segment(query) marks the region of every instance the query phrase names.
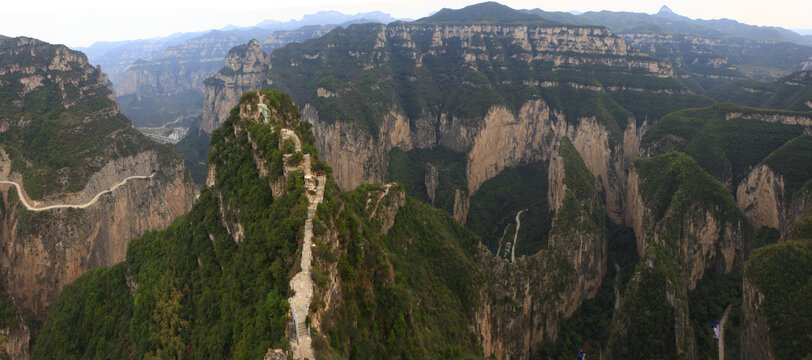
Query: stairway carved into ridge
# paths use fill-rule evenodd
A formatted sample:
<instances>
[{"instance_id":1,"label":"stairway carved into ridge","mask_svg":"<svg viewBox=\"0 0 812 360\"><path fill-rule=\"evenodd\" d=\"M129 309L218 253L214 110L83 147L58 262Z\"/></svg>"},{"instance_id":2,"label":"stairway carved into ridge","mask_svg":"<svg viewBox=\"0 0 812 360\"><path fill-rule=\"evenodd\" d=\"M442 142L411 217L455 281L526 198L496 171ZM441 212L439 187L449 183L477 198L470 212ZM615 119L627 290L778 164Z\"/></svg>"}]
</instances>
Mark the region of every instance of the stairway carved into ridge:
<instances>
[{"instance_id":1,"label":"stairway carved into ridge","mask_svg":"<svg viewBox=\"0 0 812 360\"><path fill-rule=\"evenodd\" d=\"M295 166L285 165L285 174L286 178L291 171L301 171L304 175L305 185L309 202L303 236L301 258L301 270L290 280L290 286L294 293L288 300L291 307L290 317L293 321L295 330L295 338L291 338L291 347L294 359L315 359L309 328L307 322L308 311L313 295L314 286L311 275L313 224L313 220L319 204L323 199L326 176L312 173L311 168L311 159L309 154L304 154L303 161ZM301 152L301 143L294 131L282 128L281 133L283 140L292 140L297 151ZM287 153L283 158L286 165L292 155Z\"/></svg>"}]
</instances>

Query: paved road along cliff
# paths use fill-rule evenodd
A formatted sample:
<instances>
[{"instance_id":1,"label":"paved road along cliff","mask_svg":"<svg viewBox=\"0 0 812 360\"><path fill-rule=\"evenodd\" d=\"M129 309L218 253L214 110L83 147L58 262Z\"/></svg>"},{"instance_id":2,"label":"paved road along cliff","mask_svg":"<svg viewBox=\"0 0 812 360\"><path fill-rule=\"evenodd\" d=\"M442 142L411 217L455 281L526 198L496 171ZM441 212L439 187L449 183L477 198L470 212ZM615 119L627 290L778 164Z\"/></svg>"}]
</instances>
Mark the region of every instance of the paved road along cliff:
<instances>
[{"instance_id":1,"label":"paved road along cliff","mask_svg":"<svg viewBox=\"0 0 812 360\"><path fill-rule=\"evenodd\" d=\"M24 190L20 184L16 182L4 180L0 180L0 184L10 184L15 186L19 197L24 206L30 211L43 211L62 208L85 208L97 202L103 194L108 193L125 184L127 181L135 179L150 179L154 177L155 173L147 176L131 176L124 179L107 190L99 192L89 201L83 204L59 204L37 207L30 205L27 199L27 194L25 194Z\"/></svg>"}]
</instances>

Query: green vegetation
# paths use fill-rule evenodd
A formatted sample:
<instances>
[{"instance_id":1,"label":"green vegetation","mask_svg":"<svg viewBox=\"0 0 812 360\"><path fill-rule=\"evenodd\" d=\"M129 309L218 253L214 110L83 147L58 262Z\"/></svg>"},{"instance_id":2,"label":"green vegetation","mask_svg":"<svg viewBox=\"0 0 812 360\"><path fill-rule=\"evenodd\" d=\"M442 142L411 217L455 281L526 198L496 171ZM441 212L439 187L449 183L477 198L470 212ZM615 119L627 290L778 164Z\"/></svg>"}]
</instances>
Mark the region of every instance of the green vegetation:
<instances>
[{"instance_id":1,"label":"green vegetation","mask_svg":"<svg viewBox=\"0 0 812 360\"><path fill-rule=\"evenodd\" d=\"M119 342L127 337L129 324L133 314L133 300L130 294L126 278L127 274L127 265L122 263L112 267L90 270L74 282L64 287L57 302L51 310L49 318L39 336L32 357L36 359L61 359L72 358L103 359L124 358L132 352L131 344Z\"/></svg>"},{"instance_id":2,"label":"green vegetation","mask_svg":"<svg viewBox=\"0 0 812 360\"><path fill-rule=\"evenodd\" d=\"M200 197L190 213L177 219L165 231L151 232L129 243L126 263L88 273L63 290L39 338L33 359L61 358L124 357L150 358L157 357L222 358L253 359L262 357L269 347L286 348L285 331L289 274L297 259L298 240L306 217L307 202L302 178L294 175L288 183L285 195L274 198L268 186L269 177L260 177L252 155L252 147L244 130L235 136L234 127L238 122L243 129L257 130L254 125L267 127L270 134L252 133L252 138L264 152L270 140L278 137L278 132L265 125L240 119L235 112L212 136L211 162L216 166L217 174L214 188L202 188ZM238 244L223 224L242 225L242 235ZM263 92L269 99L286 99L270 92ZM294 112L295 108L287 104L276 108ZM297 118L299 113L289 113L279 118Z\"/></svg>"},{"instance_id":3,"label":"green vegetation","mask_svg":"<svg viewBox=\"0 0 812 360\"><path fill-rule=\"evenodd\" d=\"M721 102L729 102L751 107L803 111L807 112L811 109L806 103L812 100L812 71L800 71L773 82L762 82L748 79L730 83L720 86L709 91L707 95Z\"/></svg>"},{"instance_id":4,"label":"green vegetation","mask_svg":"<svg viewBox=\"0 0 812 360\"><path fill-rule=\"evenodd\" d=\"M572 191L578 200L583 201L595 195L595 178L586 166L577 151L572 144L568 137L563 137L560 144L559 153L563 159L564 169L564 182L568 191Z\"/></svg>"},{"instance_id":5,"label":"green vegetation","mask_svg":"<svg viewBox=\"0 0 812 360\"><path fill-rule=\"evenodd\" d=\"M445 8L430 16L418 20L414 23L423 24L489 24L510 25L521 24L525 25L530 24L543 24L554 25L558 23L549 21L535 15L517 11L507 6L494 2L485 2L468 6L462 9L456 10Z\"/></svg>"},{"instance_id":6,"label":"green vegetation","mask_svg":"<svg viewBox=\"0 0 812 360\"><path fill-rule=\"evenodd\" d=\"M793 195L812 180L812 147L812 136L804 135L792 139L769 155L764 161L773 170L784 178L785 186L785 190L788 195Z\"/></svg>"},{"instance_id":7,"label":"green vegetation","mask_svg":"<svg viewBox=\"0 0 812 360\"><path fill-rule=\"evenodd\" d=\"M761 162L771 153L793 138L803 134L803 125L786 125L751 119L726 119L728 113L794 115L789 113L746 108L730 104L721 104L703 108L678 111L666 116L648 131L643 137L641 145L652 149L657 153L672 151L681 151L696 159L700 166L720 181L735 187L747 174L751 168Z\"/></svg>"},{"instance_id":8,"label":"green vegetation","mask_svg":"<svg viewBox=\"0 0 812 360\"><path fill-rule=\"evenodd\" d=\"M207 174L207 161L210 149L209 147L210 135L201 131L197 131L196 126L192 126L190 132L180 141L174 145L176 150L184 161L185 166L190 172L194 183L199 185L204 184Z\"/></svg>"},{"instance_id":9,"label":"green vegetation","mask_svg":"<svg viewBox=\"0 0 812 360\"><path fill-rule=\"evenodd\" d=\"M214 187L203 187L199 199L189 214L178 218L166 230L148 233L129 243L126 263L91 271L63 290L39 338L32 358L220 358L253 359L262 357L269 348L287 348L286 331L290 275L298 270L298 244L306 218L307 204L302 176L290 175L284 196L273 197L269 186L283 153L292 149L277 142L282 124L302 133L303 146L314 150L310 124L298 121L298 113L288 97L273 91L246 94L243 99L249 106L263 96L278 116L266 125L239 118L237 110L212 135L210 161L217 170ZM367 197L377 199L383 187L367 185L342 195L331 181L313 223L317 245L313 273L317 286L326 286L325 270L331 263L336 265L342 302L321 317L322 327L331 331L322 335L313 327L314 345L319 353L342 358L482 358L471 320L477 301L479 274L473 259L480 239L459 225L447 213L407 197L387 235L381 232L381 220L368 214ZM266 160L269 175L260 177L253 154ZM402 190L395 186L380 203L387 207ZM339 240L335 250L323 246L327 233ZM242 236L235 240L236 223L242 228ZM320 308L318 298L312 305L313 312ZM320 165L329 175L329 167Z\"/></svg>"},{"instance_id":10,"label":"green vegetation","mask_svg":"<svg viewBox=\"0 0 812 360\"><path fill-rule=\"evenodd\" d=\"M619 307L615 312L621 314L624 324L615 326L626 327L622 335L610 337L613 358L670 359L677 359L674 322L676 310L669 302L665 294L671 294L681 286L676 275L676 266L673 253L666 247L656 244L647 247L645 259L638 263L635 272L635 281L630 282ZM684 304L685 300L678 297L673 301Z\"/></svg>"},{"instance_id":11,"label":"green vegetation","mask_svg":"<svg viewBox=\"0 0 812 360\"><path fill-rule=\"evenodd\" d=\"M546 247L553 215L550 211L547 199L547 163L536 163L503 170L499 175L483 183L478 190L471 198L466 227L481 237L486 246L495 253L499 247L498 241L504 237L503 246L508 241L512 242L515 229L515 216L518 211L527 209L521 216L521 226L517 241L516 255L531 255Z\"/></svg>"},{"instance_id":12,"label":"green vegetation","mask_svg":"<svg viewBox=\"0 0 812 360\"><path fill-rule=\"evenodd\" d=\"M202 112L201 105L203 102L203 94L198 90L187 90L176 94L168 95L144 94L138 95L132 94L120 96L117 99L122 112L130 119L136 127L153 127L160 126L174 122L179 118L188 119L192 119L200 116Z\"/></svg>"},{"instance_id":13,"label":"green vegetation","mask_svg":"<svg viewBox=\"0 0 812 360\"><path fill-rule=\"evenodd\" d=\"M322 328L329 329L321 346L322 353L330 353L339 358L368 359L391 358L482 358L477 338L472 331L471 317L477 303L478 269L472 260L479 238L458 225L450 215L412 198L408 197L395 218L394 225L385 236L380 233L380 225L376 220L368 221L366 202L368 197L376 199L381 188L377 185L364 185L341 196L343 210L329 204L325 207L335 209L328 217L336 230L341 251L337 257L342 302L340 308L326 313ZM331 255L321 255L320 264L329 261ZM390 195L400 190L390 189Z\"/></svg>"},{"instance_id":14,"label":"green vegetation","mask_svg":"<svg viewBox=\"0 0 812 360\"><path fill-rule=\"evenodd\" d=\"M112 92L102 80L102 73L86 64L65 70L46 70L60 46L33 41L23 49L15 49L6 52L0 63L4 66L37 66L39 75L43 77L40 86L24 93L20 81L21 73L13 72L0 76L3 85L0 89L0 118L15 120L8 129L0 133L0 143L12 159L11 170L23 174L23 185L28 195L33 199L39 199L51 195L82 190L92 174L99 170L110 161L146 151L157 152L162 165L180 161L169 146L155 143L133 129L128 118L113 110L117 107L111 98ZM17 47L16 39L0 40L0 47Z\"/></svg>"},{"instance_id":15,"label":"green vegetation","mask_svg":"<svg viewBox=\"0 0 812 360\"><path fill-rule=\"evenodd\" d=\"M382 120L393 111L405 114L412 122L437 122L443 117L469 127L477 127L492 106L501 105L517 115L529 101L542 100L572 123L592 116L611 132L610 143L617 141L632 115L639 122L657 119L666 113L688 107L709 105L713 100L692 94L676 79L654 76L646 71L612 64L629 61L653 61L646 55L621 56L611 54L562 52L554 54L584 60L559 64L549 60L526 60L531 56L545 58L550 52L523 49L509 36L476 36L464 41L454 35L444 40L441 52L433 42L434 24L474 24L497 23L540 27L556 25L541 18L494 3L484 3L457 10L445 9L430 17L411 23L397 23L390 26L408 26L409 41L391 37L380 47L378 34L387 28L379 24L352 25L345 29L339 28L320 38L274 50L270 77L275 87L289 93L300 103L309 103L319 111L320 121L351 123L374 137L379 137ZM332 97L317 96L317 88L323 88L337 95ZM595 32L594 37L614 36ZM475 55L476 60L463 55ZM621 90L625 88L645 91Z\"/></svg>"},{"instance_id":16,"label":"green vegetation","mask_svg":"<svg viewBox=\"0 0 812 360\"><path fill-rule=\"evenodd\" d=\"M0 285L0 329L10 327L16 323L17 310L15 305L14 305L5 289Z\"/></svg>"},{"instance_id":17,"label":"green vegetation","mask_svg":"<svg viewBox=\"0 0 812 360\"><path fill-rule=\"evenodd\" d=\"M709 274L702 279L694 290L689 293L690 315L691 325L696 336L696 353L698 359L714 359L718 351L717 341L713 339L713 330L710 325L712 321L720 321L727 306L731 305L731 310L725 330L726 357L739 353L739 328L735 322L731 322L730 317L738 318L740 314L740 307L742 295L742 280L740 272L726 274ZM734 340L732 343L727 340Z\"/></svg>"},{"instance_id":18,"label":"green vegetation","mask_svg":"<svg viewBox=\"0 0 812 360\"><path fill-rule=\"evenodd\" d=\"M667 212L673 214L675 220L680 221L684 216L688 216L698 210L710 211L719 221L738 221L745 223L746 221L729 191L706 172L702 170L694 159L682 153L670 153L647 159L640 159L635 162L640 174L640 191L647 208L651 209L654 216L654 221L658 222L665 217Z\"/></svg>"},{"instance_id":19,"label":"green vegetation","mask_svg":"<svg viewBox=\"0 0 812 360\"><path fill-rule=\"evenodd\" d=\"M435 191L435 198L433 205L450 213L453 213L454 198L456 190L467 192L467 186L465 169L466 163L465 154L455 152L439 146L432 149L414 149L408 152L397 149L391 150L389 154L389 166L388 171L389 181L395 181L403 184L405 190L408 195L426 202L430 202L427 193L425 178L427 164L434 166L438 172L438 185Z\"/></svg>"},{"instance_id":20,"label":"green vegetation","mask_svg":"<svg viewBox=\"0 0 812 360\"><path fill-rule=\"evenodd\" d=\"M606 223L608 232L607 241L607 270L596 297L584 301L579 309L569 318L561 320L560 324L557 341L544 344L539 352L530 358L547 359L574 359L583 344L588 341L591 345L587 352L589 358L598 358L605 349L609 339L613 316L615 301L614 289L616 276L619 280L618 287L622 291L630 280L637 262L636 241L632 228L614 225L610 221ZM615 267L616 263L620 268L619 278Z\"/></svg>"},{"instance_id":21,"label":"green vegetation","mask_svg":"<svg viewBox=\"0 0 812 360\"><path fill-rule=\"evenodd\" d=\"M812 297L812 240L808 238L801 240L790 240L767 246L753 251L745 266L744 273L745 279L755 286L765 297L759 311L766 317L769 327L769 334L771 349L776 358L805 358L812 355L812 305L808 300Z\"/></svg>"}]
</instances>

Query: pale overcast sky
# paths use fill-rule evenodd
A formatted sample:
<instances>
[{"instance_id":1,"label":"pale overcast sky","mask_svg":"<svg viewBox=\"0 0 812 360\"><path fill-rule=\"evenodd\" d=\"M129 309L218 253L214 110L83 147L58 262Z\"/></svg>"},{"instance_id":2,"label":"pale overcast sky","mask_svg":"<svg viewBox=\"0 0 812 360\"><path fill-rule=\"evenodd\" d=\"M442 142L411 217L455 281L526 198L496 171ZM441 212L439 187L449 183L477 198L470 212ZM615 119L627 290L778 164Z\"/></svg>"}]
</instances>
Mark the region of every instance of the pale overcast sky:
<instances>
[{"instance_id":1,"label":"pale overcast sky","mask_svg":"<svg viewBox=\"0 0 812 360\"><path fill-rule=\"evenodd\" d=\"M0 34L8 36L29 36L53 43L61 43L71 46L87 46L96 41L109 41L155 37L174 33L220 28L226 25L250 26L266 19L282 20L300 19L302 15L324 10L335 10L349 14L379 10L400 18L420 18L443 7L458 8L482 1L470 0L436 1L428 0L392 0L378 1L354 0L302 0L287 2L268 0L261 1L245 0L137 0L133 1L107 0L1 0L0 5ZM678 1L658 0L575 0L571 1L549 0L503 0L502 3L517 9L538 8L550 11L593 11L604 10L655 13L664 3L679 14L694 18L710 19L729 18L748 24L803 29L812 29L812 0L682 0Z\"/></svg>"}]
</instances>

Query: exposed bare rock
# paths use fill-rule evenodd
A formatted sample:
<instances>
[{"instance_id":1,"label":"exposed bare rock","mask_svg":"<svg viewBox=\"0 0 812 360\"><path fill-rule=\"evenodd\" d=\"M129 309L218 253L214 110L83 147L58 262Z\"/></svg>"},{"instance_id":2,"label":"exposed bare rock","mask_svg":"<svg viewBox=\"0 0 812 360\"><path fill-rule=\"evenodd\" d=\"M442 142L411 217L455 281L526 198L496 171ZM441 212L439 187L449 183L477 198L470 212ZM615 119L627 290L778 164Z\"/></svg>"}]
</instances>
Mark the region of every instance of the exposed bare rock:
<instances>
[{"instance_id":1,"label":"exposed bare rock","mask_svg":"<svg viewBox=\"0 0 812 360\"><path fill-rule=\"evenodd\" d=\"M12 319L12 324L10 324L5 328L0 329L0 356L7 355L10 360L27 360L29 357L29 351L31 336L30 330L21 316L18 313L15 318Z\"/></svg>"},{"instance_id":2,"label":"exposed bare rock","mask_svg":"<svg viewBox=\"0 0 812 360\"><path fill-rule=\"evenodd\" d=\"M764 226L779 229L782 233L786 231L790 225L801 218L812 206L809 202L808 189L803 187L798 194L789 194L785 188L783 176L777 174L766 164L760 164L753 169L738 186L736 194L737 201L740 208L756 228Z\"/></svg>"},{"instance_id":3,"label":"exposed bare rock","mask_svg":"<svg viewBox=\"0 0 812 360\"><path fill-rule=\"evenodd\" d=\"M471 128L444 118L440 119L439 143L432 142L432 134L410 128L408 120L404 115L393 112L387 115L382 123L378 137L373 137L352 123L344 122L330 122L320 119L314 107L306 105L303 111L303 118L313 123L320 155L333 169L337 181L343 189L350 189L362 183L379 183L385 181L389 150L397 148L407 151L415 147L446 146L442 143L454 133L461 134L453 146L462 148L467 154L468 160L466 170L469 194L474 194L481 184L507 168L529 163L548 160L556 143L564 136L570 137L590 170L596 177L596 184L606 198L608 213L618 223L621 218L621 207L622 178L638 151L639 130L633 124L624 134L624 142L611 147L609 142L610 132L594 118L584 118L573 124L567 123L563 114L553 111L542 100L534 100L523 105L517 117L501 105L492 107L478 128ZM630 153L622 156L627 148ZM459 127L452 130L451 125Z\"/></svg>"},{"instance_id":4,"label":"exposed bare rock","mask_svg":"<svg viewBox=\"0 0 812 360\"><path fill-rule=\"evenodd\" d=\"M286 360L287 358L283 350L279 349L271 349L269 348L264 358L264 360Z\"/></svg>"},{"instance_id":5,"label":"exposed bare rock","mask_svg":"<svg viewBox=\"0 0 812 360\"><path fill-rule=\"evenodd\" d=\"M320 158L324 159L333 169L336 180L342 189L351 189L362 183L380 183L385 182L385 172L388 165L388 152L393 148L399 148L405 151L411 150L414 143L422 143L419 132L413 132L410 128L408 119L402 114L391 112L384 117L378 138L373 138L366 130L358 128L355 124L344 122L328 122L319 118L319 112L311 105L306 105L302 111L302 119L313 124L313 130L316 137Z\"/></svg>"},{"instance_id":6,"label":"exposed bare rock","mask_svg":"<svg viewBox=\"0 0 812 360\"><path fill-rule=\"evenodd\" d=\"M557 154L553 154L549 162L548 173L548 205L551 211L555 212L559 209L564 199L566 188L564 184L564 169L563 158Z\"/></svg>"},{"instance_id":7,"label":"exposed bare rock","mask_svg":"<svg viewBox=\"0 0 812 360\"><path fill-rule=\"evenodd\" d=\"M743 360L771 360L776 358L771 349L772 349L770 338L770 328L763 310L763 306L765 298L764 294L750 281L745 277L743 281L742 317L742 347L741 351Z\"/></svg>"},{"instance_id":8,"label":"exposed bare rock","mask_svg":"<svg viewBox=\"0 0 812 360\"><path fill-rule=\"evenodd\" d=\"M27 358L28 339L35 339L61 289L90 269L124 261L129 240L143 235L146 231L163 228L190 209L195 197L194 186L177 154L154 143L133 129L131 123L120 114L110 83L98 67L89 66L85 55L61 45L53 45L29 38L0 38L0 76L19 77L18 92L7 93L1 100L11 104L6 115L31 104L25 98L45 90L57 97L44 96L45 105L60 111L48 121L62 122L50 134L40 132L41 114L20 112L18 117L0 118L0 128L32 136L57 138L65 142L45 143L35 159L25 153L26 138L6 137L0 149L0 180L8 181L0 186L0 280L29 329L22 325L7 333L12 358ZM15 156L26 164L25 168L15 165L9 160ZM77 207L41 208L55 205L82 205ZM20 185L19 191L12 183Z\"/></svg>"},{"instance_id":9,"label":"exposed bare rock","mask_svg":"<svg viewBox=\"0 0 812 360\"><path fill-rule=\"evenodd\" d=\"M200 127L202 131L210 133L226 120L230 111L239 101L240 96L245 92L252 90L260 90L268 85L266 75L271 66L269 57L263 50L258 40L252 40L247 44L235 47L229 51L225 67L203 83L204 100L203 105L203 113Z\"/></svg>"},{"instance_id":10,"label":"exposed bare rock","mask_svg":"<svg viewBox=\"0 0 812 360\"><path fill-rule=\"evenodd\" d=\"M426 166L424 178L424 183L427 191L427 195L432 205L434 202L436 190L439 184L438 176L438 172L436 167L430 163L427 163Z\"/></svg>"},{"instance_id":11,"label":"exposed bare rock","mask_svg":"<svg viewBox=\"0 0 812 360\"><path fill-rule=\"evenodd\" d=\"M453 217L459 224L464 225L467 219L467 215L470 207L470 197L464 190L456 189L455 194L453 208Z\"/></svg>"},{"instance_id":12,"label":"exposed bare rock","mask_svg":"<svg viewBox=\"0 0 812 360\"><path fill-rule=\"evenodd\" d=\"M191 181L185 178L183 166L164 168L158 164L155 155L141 154L133 158L121 159L110 163L100 172L93 176L83 192L72 194L61 201L55 196L49 197L47 204L59 201L68 202L91 193L92 189L104 190L120 178L140 169L148 174L154 169L161 169L162 174L148 180L134 180L101 197L96 203L84 209L61 209L34 213L25 209L20 202L15 189L9 185L1 185L3 205L0 209L0 242L2 246L0 274L25 319L44 322L49 310L62 288L88 270L100 266L108 266L125 260L127 245L130 239L141 236L145 231L163 228L190 209L194 199L194 189Z\"/></svg>"},{"instance_id":13,"label":"exposed bare rock","mask_svg":"<svg viewBox=\"0 0 812 360\"><path fill-rule=\"evenodd\" d=\"M812 117L791 115L773 114L752 113L748 114L733 112L724 115L727 120L739 118L746 119L756 120L774 123L778 123L788 125L803 125L808 127L812 126Z\"/></svg>"},{"instance_id":14,"label":"exposed bare rock","mask_svg":"<svg viewBox=\"0 0 812 360\"><path fill-rule=\"evenodd\" d=\"M482 263L491 285L482 291L481 297L485 300L475 315L476 327L486 355L493 355L500 359L528 359L544 342L557 340L559 320L571 316L584 300L595 296L606 269L606 240L602 222L596 224L594 219L603 218L603 208L594 184L583 184L588 193L577 195L564 184L574 179L562 180L563 198L554 217L547 248L531 256L521 256L512 263L493 254L481 246L479 263ZM566 159L556 151L553 162L577 161L581 164L562 165L561 169L585 166L582 159ZM564 172L560 177L568 178Z\"/></svg>"},{"instance_id":15,"label":"exposed bare rock","mask_svg":"<svg viewBox=\"0 0 812 360\"><path fill-rule=\"evenodd\" d=\"M784 187L783 178L779 175L775 174L766 164L761 164L752 170L748 176L739 184L737 191L737 199L739 206L756 228L757 227L768 226L776 229L781 228L783 207L781 206L783 202Z\"/></svg>"}]
</instances>

